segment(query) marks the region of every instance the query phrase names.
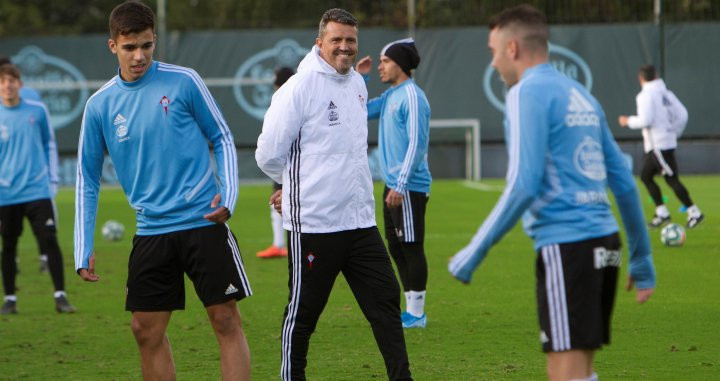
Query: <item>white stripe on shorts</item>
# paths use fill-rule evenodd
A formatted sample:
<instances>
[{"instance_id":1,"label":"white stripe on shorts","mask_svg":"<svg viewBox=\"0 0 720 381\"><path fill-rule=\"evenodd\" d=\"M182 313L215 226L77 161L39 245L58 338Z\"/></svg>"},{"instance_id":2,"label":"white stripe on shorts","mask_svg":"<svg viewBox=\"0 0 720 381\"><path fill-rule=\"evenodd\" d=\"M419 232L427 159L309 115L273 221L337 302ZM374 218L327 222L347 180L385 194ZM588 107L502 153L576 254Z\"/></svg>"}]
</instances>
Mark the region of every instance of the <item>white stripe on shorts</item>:
<instances>
[{"instance_id":1,"label":"white stripe on shorts","mask_svg":"<svg viewBox=\"0 0 720 381\"><path fill-rule=\"evenodd\" d=\"M245 296L251 296L252 292L249 281L246 274L238 246L236 241L227 223L226 226L228 237L227 241L230 248L232 252L234 261L241 281Z\"/></svg>"},{"instance_id":2,"label":"white stripe on shorts","mask_svg":"<svg viewBox=\"0 0 720 381\"><path fill-rule=\"evenodd\" d=\"M565 285L559 245L550 245L542 247L541 251L545 268L546 295L548 306L548 311L552 344L552 349L556 352L570 350L570 338Z\"/></svg>"}]
</instances>

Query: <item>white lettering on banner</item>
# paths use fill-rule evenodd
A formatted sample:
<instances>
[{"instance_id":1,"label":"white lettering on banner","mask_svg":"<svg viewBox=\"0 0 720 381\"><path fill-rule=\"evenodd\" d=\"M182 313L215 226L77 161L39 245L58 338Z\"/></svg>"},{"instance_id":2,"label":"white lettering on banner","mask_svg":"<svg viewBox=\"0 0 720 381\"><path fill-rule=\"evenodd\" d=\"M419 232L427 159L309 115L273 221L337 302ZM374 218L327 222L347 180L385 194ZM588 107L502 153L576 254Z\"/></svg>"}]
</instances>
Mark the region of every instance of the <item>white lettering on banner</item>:
<instances>
[{"instance_id":1,"label":"white lettering on banner","mask_svg":"<svg viewBox=\"0 0 720 381\"><path fill-rule=\"evenodd\" d=\"M562 46L549 43L549 62L554 68L572 79L577 81L585 86L588 91L592 91L593 80L592 73L588 65L583 58L571 50ZM507 89L496 70L488 62L483 78L483 87L485 95L489 102L497 109L501 112L504 112L504 100Z\"/></svg>"},{"instance_id":2,"label":"white lettering on banner","mask_svg":"<svg viewBox=\"0 0 720 381\"><path fill-rule=\"evenodd\" d=\"M11 57L11 61L19 67L22 72L24 85L36 89L40 94L50 113L50 124L55 129L63 128L80 116L89 94L86 78L76 67L69 62L61 58L47 54L37 46L27 46ZM42 85L47 83L65 84L69 86L54 86L46 89Z\"/></svg>"},{"instance_id":3,"label":"white lettering on banner","mask_svg":"<svg viewBox=\"0 0 720 381\"><path fill-rule=\"evenodd\" d=\"M234 77L238 81L249 78L254 79L272 79L274 75L274 70L280 67L288 67L296 70L299 63L309 50L300 46L294 39L283 39L275 44L273 48L256 53L240 65ZM274 91L272 84L264 83L245 85L238 83L233 86L233 92L236 100L242 109L257 120L262 121L269 105Z\"/></svg>"}]
</instances>

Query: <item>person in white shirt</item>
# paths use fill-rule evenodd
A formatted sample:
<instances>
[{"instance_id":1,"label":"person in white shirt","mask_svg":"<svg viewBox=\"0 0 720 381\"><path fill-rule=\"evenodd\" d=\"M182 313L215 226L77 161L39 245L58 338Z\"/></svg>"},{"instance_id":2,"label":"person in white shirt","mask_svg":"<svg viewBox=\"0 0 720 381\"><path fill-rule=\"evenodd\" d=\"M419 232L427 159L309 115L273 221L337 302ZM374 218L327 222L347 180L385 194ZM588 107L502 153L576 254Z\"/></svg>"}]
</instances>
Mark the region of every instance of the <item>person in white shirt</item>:
<instances>
[{"instance_id":1,"label":"person in white shirt","mask_svg":"<svg viewBox=\"0 0 720 381\"><path fill-rule=\"evenodd\" d=\"M621 127L628 127L632 129L642 129L645 155L644 163L641 173L641 178L656 206L655 215L647 225L652 228L658 228L671 220L670 213L664 202L660 188L654 180L654 176L659 173L663 175L667 183L684 206L687 212L687 228L694 228L705 218L700 210L693 202L686 187L680 182L675 155L678 135L682 132L687 121L687 110L672 92L668 90L663 80L659 78L653 65L644 65L639 70L638 79L642 89L636 98L637 110L637 115L629 116L623 115L619 116L618 121Z\"/></svg>"},{"instance_id":2,"label":"person in white shirt","mask_svg":"<svg viewBox=\"0 0 720 381\"><path fill-rule=\"evenodd\" d=\"M329 9L322 17L314 47L301 62L296 73L276 92L266 113L255 156L259 168L283 188L271 196L270 201L282 213L284 228L289 231L289 301L284 314L282 341L281 380L304 380L310 337L327 302L337 275L342 272L371 328L384 359L388 378L392 380L411 380L409 365L400 315L400 288L375 220L375 204L367 154L367 90L362 76L352 68L358 51L357 20L353 15L343 9Z\"/></svg>"}]
</instances>

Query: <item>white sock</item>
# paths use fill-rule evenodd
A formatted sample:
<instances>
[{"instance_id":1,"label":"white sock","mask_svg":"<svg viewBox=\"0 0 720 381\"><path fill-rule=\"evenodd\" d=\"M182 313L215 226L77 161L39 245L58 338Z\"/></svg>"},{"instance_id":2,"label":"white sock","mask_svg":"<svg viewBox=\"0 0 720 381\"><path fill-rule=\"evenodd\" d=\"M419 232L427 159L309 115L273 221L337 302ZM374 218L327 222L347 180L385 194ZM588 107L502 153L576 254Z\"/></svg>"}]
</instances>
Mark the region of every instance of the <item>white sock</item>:
<instances>
[{"instance_id":1,"label":"white sock","mask_svg":"<svg viewBox=\"0 0 720 381\"><path fill-rule=\"evenodd\" d=\"M700 216L702 214L699 208L694 204L693 205L687 208L687 213L690 218L696 218Z\"/></svg>"},{"instance_id":2,"label":"white sock","mask_svg":"<svg viewBox=\"0 0 720 381\"><path fill-rule=\"evenodd\" d=\"M405 301L405 310L407 311L408 307L409 308L411 297L411 293L410 291L406 291L405 293L404 291Z\"/></svg>"},{"instance_id":3,"label":"white sock","mask_svg":"<svg viewBox=\"0 0 720 381\"><path fill-rule=\"evenodd\" d=\"M416 317L420 317L424 314L424 310L425 298L426 291L410 291L410 301L408 305L407 312Z\"/></svg>"},{"instance_id":4,"label":"white sock","mask_svg":"<svg viewBox=\"0 0 720 381\"><path fill-rule=\"evenodd\" d=\"M593 372L588 378L578 379L573 379L569 381L599 381L599 379L597 373Z\"/></svg>"},{"instance_id":5,"label":"white sock","mask_svg":"<svg viewBox=\"0 0 720 381\"><path fill-rule=\"evenodd\" d=\"M669 209L668 211L667 207L663 204L656 207L655 213L658 217L665 218L670 216Z\"/></svg>"},{"instance_id":6,"label":"white sock","mask_svg":"<svg viewBox=\"0 0 720 381\"><path fill-rule=\"evenodd\" d=\"M4 297L4 301L11 301L16 302L17 300L17 299L16 295L7 295Z\"/></svg>"},{"instance_id":7,"label":"white sock","mask_svg":"<svg viewBox=\"0 0 720 381\"><path fill-rule=\"evenodd\" d=\"M280 248L285 248L285 230L283 229L283 225L282 216L276 211L272 205L270 206L271 212L271 222L273 233L273 245Z\"/></svg>"},{"instance_id":8,"label":"white sock","mask_svg":"<svg viewBox=\"0 0 720 381\"><path fill-rule=\"evenodd\" d=\"M55 291L54 294L54 298L58 298L62 296L66 296L66 293L64 291L60 290L61 291Z\"/></svg>"}]
</instances>

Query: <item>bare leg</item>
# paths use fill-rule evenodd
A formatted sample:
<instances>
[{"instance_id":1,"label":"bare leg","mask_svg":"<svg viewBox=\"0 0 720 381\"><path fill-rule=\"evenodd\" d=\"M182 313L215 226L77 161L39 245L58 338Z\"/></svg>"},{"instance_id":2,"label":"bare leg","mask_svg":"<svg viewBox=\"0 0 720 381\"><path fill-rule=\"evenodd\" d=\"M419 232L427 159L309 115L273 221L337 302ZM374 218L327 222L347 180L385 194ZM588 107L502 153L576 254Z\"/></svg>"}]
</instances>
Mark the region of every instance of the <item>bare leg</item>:
<instances>
[{"instance_id":1,"label":"bare leg","mask_svg":"<svg viewBox=\"0 0 720 381\"><path fill-rule=\"evenodd\" d=\"M170 381L175 380L176 376L170 343L166 334L166 329L171 315L171 311L147 312L134 311L132 315L131 327L140 351L142 376L144 380L166 380Z\"/></svg>"},{"instance_id":2,"label":"bare leg","mask_svg":"<svg viewBox=\"0 0 720 381\"><path fill-rule=\"evenodd\" d=\"M224 303L210 306L207 307L207 312L220 347L222 379L225 381L234 380L246 381L250 379L250 353L248 345L242 329L241 319L237 309L235 300L231 300Z\"/></svg>"},{"instance_id":3,"label":"bare leg","mask_svg":"<svg viewBox=\"0 0 720 381\"><path fill-rule=\"evenodd\" d=\"M592 365L594 354L594 350L571 350L562 352L547 352L547 372L549 381L566 381L576 379L586 379L592 375Z\"/></svg>"}]
</instances>

